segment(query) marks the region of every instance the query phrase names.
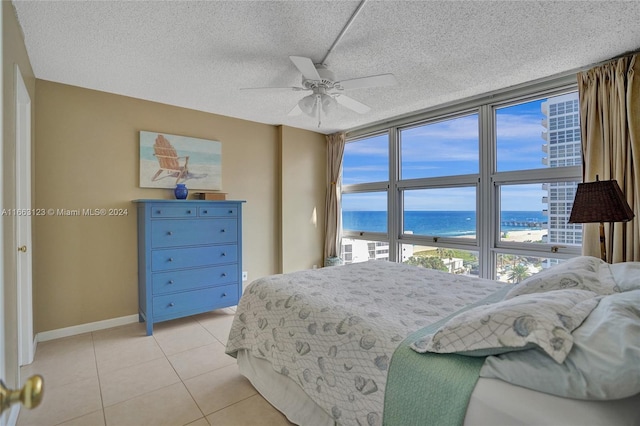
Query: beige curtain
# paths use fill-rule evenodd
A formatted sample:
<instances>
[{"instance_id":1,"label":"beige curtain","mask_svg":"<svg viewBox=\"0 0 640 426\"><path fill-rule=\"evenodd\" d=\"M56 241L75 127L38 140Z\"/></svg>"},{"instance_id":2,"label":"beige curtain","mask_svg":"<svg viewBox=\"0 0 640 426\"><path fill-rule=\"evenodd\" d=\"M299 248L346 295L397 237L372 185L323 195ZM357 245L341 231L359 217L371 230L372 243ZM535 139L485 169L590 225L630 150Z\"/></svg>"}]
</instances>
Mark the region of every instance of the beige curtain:
<instances>
[{"instance_id":1,"label":"beige curtain","mask_svg":"<svg viewBox=\"0 0 640 426\"><path fill-rule=\"evenodd\" d=\"M345 141L345 133L336 133L326 136L327 146L327 183L325 221L325 234L324 255L325 259L329 257L339 256L340 252L341 211L340 204L340 176L344 151Z\"/></svg>"},{"instance_id":2,"label":"beige curtain","mask_svg":"<svg viewBox=\"0 0 640 426\"><path fill-rule=\"evenodd\" d=\"M598 174L601 180L616 179L636 216L631 222L605 224L606 247L608 260L613 263L627 261L640 261L640 221L637 216L640 212L640 76L634 75L640 72L640 61L638 54L618 59L578 74L583 161L583 182L593 182ZM599 257L599 232L597 224L585 224L583 238L583 254Z\"/></svg>"}]
</instances>

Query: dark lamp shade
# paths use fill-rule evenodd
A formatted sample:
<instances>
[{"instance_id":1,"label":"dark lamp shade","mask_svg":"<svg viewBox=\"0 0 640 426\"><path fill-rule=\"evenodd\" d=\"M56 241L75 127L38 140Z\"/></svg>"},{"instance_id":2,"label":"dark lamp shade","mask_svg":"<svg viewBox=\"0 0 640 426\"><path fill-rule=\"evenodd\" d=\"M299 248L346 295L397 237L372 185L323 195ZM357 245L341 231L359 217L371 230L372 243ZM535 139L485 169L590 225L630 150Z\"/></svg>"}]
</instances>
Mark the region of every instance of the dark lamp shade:
<instances>
[{"instance_id":1,"label":"dark lamp shade","mask_svg":"<svg viewBox=\"0 0 640 426\"><path fill-rule=\"evenodd\" d=\"M597 180L594 182L578 184L573 206L568 223L623 222L630 221L635 216L626 200L616 180L601 181Z\"/></svg>"}]
</instances>

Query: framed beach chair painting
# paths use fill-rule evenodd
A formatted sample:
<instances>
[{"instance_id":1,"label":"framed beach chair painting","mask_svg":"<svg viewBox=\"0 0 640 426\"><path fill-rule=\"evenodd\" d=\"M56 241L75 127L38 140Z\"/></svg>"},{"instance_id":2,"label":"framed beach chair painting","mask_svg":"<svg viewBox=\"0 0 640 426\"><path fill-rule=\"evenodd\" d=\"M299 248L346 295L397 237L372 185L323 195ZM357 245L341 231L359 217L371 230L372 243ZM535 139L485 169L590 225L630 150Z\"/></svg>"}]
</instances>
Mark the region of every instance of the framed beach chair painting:
<instances>
[{"instance_id":1,"label":"framed beach chair painting","mask_svg":"<svg viewBox=\"0 0 640 426\"><path fill-rule=\"evenodd\" d=\"M221 153L221 143L217 141L146 131L140 131L140 187L153 188L174 188L177 183L183 183L191 190L222 190Z\"/></svg>"}]
</instances>

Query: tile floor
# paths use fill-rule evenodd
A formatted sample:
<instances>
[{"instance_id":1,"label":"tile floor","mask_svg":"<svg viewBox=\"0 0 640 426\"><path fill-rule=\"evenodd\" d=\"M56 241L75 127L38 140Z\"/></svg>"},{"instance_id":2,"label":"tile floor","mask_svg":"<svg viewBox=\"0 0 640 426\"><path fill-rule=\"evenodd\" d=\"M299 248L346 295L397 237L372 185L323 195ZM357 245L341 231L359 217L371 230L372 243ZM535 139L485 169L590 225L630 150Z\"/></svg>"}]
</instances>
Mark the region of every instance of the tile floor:
<instances>
[{"instance_id":1,"label":"tile floor","mask_svg":"<svg viewBox=\"0 0 640 426\"><path fill-rule=\"evenodd\" d=\"M33 364L22 367L22 378L40 373L44 378L44 397L40 406L32 410L22 409L18 418L17 426L63 425L68 426L140 426L144 425L199 426L290 425L286 418L265 401L245 378L238 373L235 359L223 353L235 309L228 308L208 313L157 324L152 336L146 336L144 324L137 323L100 331L39 343Z\"/></svg>"}]
</instances>

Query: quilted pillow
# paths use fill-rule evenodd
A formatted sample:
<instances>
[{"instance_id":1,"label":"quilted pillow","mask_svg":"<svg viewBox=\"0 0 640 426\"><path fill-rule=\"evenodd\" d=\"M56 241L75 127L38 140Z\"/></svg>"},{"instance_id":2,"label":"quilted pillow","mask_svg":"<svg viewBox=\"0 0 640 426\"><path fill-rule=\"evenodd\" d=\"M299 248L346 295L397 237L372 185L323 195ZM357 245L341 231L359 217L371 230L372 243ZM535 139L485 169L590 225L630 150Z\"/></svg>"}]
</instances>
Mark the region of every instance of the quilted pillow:
<instances>
[{"instance_id":1,"label":"quilted pillow","mask_svg":"<svg viewBox=\"0 0 640 426\"><path fill-rule=\"evenodd\" d=\"M580 256L566 261L534 275L515 285L504 298L508 299L526 294L539 293L562 289L579 289L592 291L600 295L609 295L619 291L609 268L609 264L599 258L588 256Z\"/></svg>"},{"instance_id":2,"label":"quilted pillow","mask_svg":"<svg viewBox=\"0 0 640 426\"><path fill-rule=\"evenodd\" d=\"M538 347L546 353L558 363L563 363L573 344L572 331L579 326L597 305L599 298L597 294L590 291L570 289L530 294L488 305L479 306L455 316L441 327L435 334L423 337L413 342L410 347L417 352L453 353L472 356L483 356Z\"/></svg>"},{"instance_id":3,"label":"quilted pillow","mask_svg":"<svg viewBox=\"0 0 640 426\"><path fill-rule=\"evenodd\" d=\"M640 289L603 297L597 306L580 327L573 331L574 345L563 364L550 363L547 356L538 351L522 351L487 357L480 373L482 377L497 378L510 383L546 393L569 398L593 400L612 400L625 398L640 393Z\"/></svg>"}]
</instances>

